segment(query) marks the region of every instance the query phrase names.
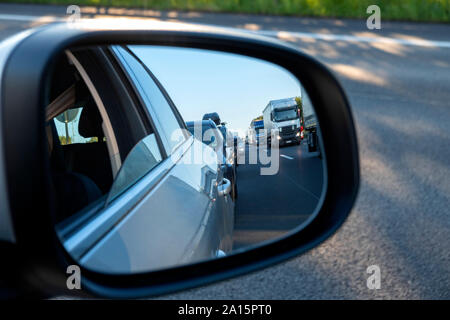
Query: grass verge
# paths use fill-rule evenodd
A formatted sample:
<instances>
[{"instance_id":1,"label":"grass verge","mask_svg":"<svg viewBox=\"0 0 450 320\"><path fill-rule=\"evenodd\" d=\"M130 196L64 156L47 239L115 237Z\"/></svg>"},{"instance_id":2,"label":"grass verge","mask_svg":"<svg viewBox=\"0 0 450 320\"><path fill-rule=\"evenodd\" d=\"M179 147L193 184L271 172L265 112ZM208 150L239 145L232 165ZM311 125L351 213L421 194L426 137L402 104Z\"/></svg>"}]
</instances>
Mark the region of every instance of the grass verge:
<instances>
[{"instance_id":1,"label":"grass verge","mask_svg":"<svg viewBox=\"0 0 450 320\"><path fill-rule=\"evenodd\" d=\"M15 3L44 4L69 5L104 6L164 10L189 10L215 12L221 12L278 15L347 18L366 18L370 15L366 13L367 7L374 4L380 6L382 20L400 20L434 22L450 22L450 0L0 0L0 2Z\"/></svg>"}]
</instances>

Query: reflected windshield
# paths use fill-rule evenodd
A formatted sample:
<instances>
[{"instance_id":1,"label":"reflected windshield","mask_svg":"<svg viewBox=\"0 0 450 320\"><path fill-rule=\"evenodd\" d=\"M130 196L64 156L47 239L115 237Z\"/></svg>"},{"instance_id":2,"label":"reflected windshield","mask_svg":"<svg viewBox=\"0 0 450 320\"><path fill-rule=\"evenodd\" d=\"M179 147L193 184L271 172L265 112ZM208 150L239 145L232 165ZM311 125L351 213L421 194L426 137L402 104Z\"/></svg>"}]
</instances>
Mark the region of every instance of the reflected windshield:
<instances>
[{"instance_id":1,"label":"reflected windshield","mask_svg":"<svg viewBox=\"0 0 450 320\"><path fill-rule=\"evenodd\" d=\"M296 108L290 108L292 109L275 110L274 113L274 121L280 122L281 121L291 120L296 118L298 117Z\"/></svg>"}]
</instances>

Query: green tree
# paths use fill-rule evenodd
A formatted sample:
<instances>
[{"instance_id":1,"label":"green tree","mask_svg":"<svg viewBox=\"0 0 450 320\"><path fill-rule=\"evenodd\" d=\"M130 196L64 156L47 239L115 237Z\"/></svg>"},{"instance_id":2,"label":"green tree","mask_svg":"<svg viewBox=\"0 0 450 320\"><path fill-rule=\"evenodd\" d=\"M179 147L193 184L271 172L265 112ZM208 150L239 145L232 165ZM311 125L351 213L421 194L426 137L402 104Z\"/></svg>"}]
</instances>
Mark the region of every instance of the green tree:
<instances>
[{"instance_id":1,"label":"green tree","mask_svg":"<svg viewBox=\"0 0 450 320\"><path fill-rule=\"evenodd\" d=\"M59 136L60 144L63 145L71 144L72 142L71 136L70 138L69 136L67 141L66 136Z\"/></svg>"}]
</instances>

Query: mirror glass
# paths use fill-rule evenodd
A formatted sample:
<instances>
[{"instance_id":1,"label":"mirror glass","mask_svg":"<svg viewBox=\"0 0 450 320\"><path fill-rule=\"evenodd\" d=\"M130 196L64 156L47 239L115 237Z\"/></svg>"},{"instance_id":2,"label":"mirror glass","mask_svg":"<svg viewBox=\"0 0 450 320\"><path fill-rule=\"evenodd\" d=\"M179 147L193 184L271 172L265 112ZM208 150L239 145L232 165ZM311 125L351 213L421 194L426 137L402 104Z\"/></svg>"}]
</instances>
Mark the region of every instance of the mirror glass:
<instances>
[{"instance_id":1,"label":"mirror glass","mask_svg":"<svg viewBox=\"0 0 450 320\"><path fill-rule=\"evenodd\" d=\"M105 273L123 274L152 271L212 259L218 259L268 243L303 227L313 220L326 187L326 171L320 129L312 104L302 84L286 69L269 62L242 55L199 49L140 45L72 48L60 54L51 73L46 107L46 133L55 211L55 227L62 243L71 256L84 267Z\"/></svg>"}]
</instances>

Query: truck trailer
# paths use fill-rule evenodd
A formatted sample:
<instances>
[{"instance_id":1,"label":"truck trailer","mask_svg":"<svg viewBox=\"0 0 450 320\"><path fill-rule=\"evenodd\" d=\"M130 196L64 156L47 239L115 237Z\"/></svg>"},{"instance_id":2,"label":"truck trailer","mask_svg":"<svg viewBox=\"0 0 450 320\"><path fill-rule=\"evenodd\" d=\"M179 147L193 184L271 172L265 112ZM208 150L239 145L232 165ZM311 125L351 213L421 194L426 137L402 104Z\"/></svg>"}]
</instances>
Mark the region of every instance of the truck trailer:
<instances>
[{"instance_id":1,"label":"truck trailer","mask_svg":"<svg viewBox=\"0 0 450 320\"><path fill-rule=\"evenodd\" d=\"M306 140L308 145L308 152L319 152L319 157L321 157L319 140L318 139L318 132L319 128L316 116L311 102L306 92L302 86L301 88L301 98L303 114L304 125L304 129L307 136Z\"/></svg>"}]
</instances>

